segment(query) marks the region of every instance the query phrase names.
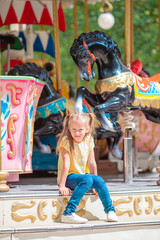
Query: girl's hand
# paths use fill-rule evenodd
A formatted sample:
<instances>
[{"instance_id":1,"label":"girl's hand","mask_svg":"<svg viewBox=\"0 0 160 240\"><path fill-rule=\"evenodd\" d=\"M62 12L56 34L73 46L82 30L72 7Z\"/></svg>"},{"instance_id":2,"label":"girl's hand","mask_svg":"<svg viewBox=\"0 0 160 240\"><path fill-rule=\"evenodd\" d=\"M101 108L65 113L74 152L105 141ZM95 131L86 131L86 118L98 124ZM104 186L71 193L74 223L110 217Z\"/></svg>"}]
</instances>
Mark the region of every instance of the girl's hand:
<instances>
[{"instance_id":1,"label":"girl's hand","mask_svg":"<svg viewBox=\"0 0 160 240\"><path fill-rule=\"evenodd\" d=\"M96 197L98 197L98 194L95 189L92 189L92 190Z\"/></svg>"},{"instance_id":2,"label":"girl's hand","mask_svg":"<svg viewBox=\"0 0 160 240\"><path fill-rule=\"evenodd\" d=\"M60 186L59 189L60 193L64 196L67 196L71 194L71 189L66 187Z\"/></svg>"}]
</instances>

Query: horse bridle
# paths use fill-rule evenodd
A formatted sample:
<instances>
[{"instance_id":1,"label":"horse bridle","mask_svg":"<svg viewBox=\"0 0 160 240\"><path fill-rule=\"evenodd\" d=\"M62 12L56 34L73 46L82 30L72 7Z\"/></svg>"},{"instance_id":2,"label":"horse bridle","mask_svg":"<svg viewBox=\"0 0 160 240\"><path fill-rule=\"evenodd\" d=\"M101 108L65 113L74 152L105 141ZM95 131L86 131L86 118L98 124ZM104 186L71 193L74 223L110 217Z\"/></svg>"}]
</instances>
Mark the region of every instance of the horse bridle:
<instances>
[{"instance_id":1,"label":"horse bridle","mask_svg":"<svg viewBox=\"0 0 160 240\"><path fill-rule=\"evenodd\" d=\"M85 41L83 39L83 44L85 48L87 51L87 52L93 60L95 63L96 61L96 56L95 58L94 54L92 54L89 50L87 45Z\"/></svg>"}]
</instances>

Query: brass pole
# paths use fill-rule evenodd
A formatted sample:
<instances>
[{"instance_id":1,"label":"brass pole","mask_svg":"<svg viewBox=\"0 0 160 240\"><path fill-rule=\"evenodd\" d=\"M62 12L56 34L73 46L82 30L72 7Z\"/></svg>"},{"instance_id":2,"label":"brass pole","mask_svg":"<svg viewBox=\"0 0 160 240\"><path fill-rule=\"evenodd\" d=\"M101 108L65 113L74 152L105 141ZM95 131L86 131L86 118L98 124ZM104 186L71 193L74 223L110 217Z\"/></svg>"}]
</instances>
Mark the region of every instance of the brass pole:
<instances>
[{"instance_id":1,"label":"brass pole","mask_svg":"<svg viewBox=\"0 0 160 240\"><path fill-rule=\"evenodd\" d=\"M85 32L88 33L89 31L89 26L88 13L88 0L85 0L84 4L85 10Z\"/></svg>"},{"instance_id":2,"label":"brass pole","mask_svg":"<svg viewBox=\"0 0 160 240\"><path fill-rule=\"evenodd\" d=\"M125 135L123 143L124 147L124 179L125 183L132 183L133 172L132 169L132 138L129 137L129 128L127 128L125 132ZM133 0L125 0L125 64L129 67L131 63L131 1Z\"/></svg>"},{"instance_id":3,"label":"brass pole","mask_svg":"<svg viewBox=\"0 0 160 240\"><path fill-rule=\"evenodd\" d=\"M42 61L44 64L45 60L45 53L43 51L41 54ZM44 25L42 25L40 26L41 30L43 30L44 32L45 28Z\"/></svg>"},{"instance_id":4,"label":"brass pole","mask_svg":"<svg viewBox=\"0 0 160 240\"><path fill-rule=\"evenodd\" d=\"M134 59L134 26L133 13L134 9L133 11L133 0L131 0L131 16L130 14L131 18L131 63Z\"/></svg>"},{"instance_id":5,"label":"brass pole","mask_svg":"<svg viewBox=\"0 0 160 240\"><path fill-rule=\"evenodd\" d=\"M78 30L77 15L77 0L74 0L74 6L73 10L74 20L74 37L77 38L78 38ZM76 67L76 88L79 88L80 86L80 82L79 73Z\"/></svg>"},{"instance_id":6,"label":"brass pole","mask_svg":"<svg viewBox=\"0 0 160 240\"><path fill-rule=\"evenodd\" d=\"M54 27L54 37L55 51L56 73L56 77L57 91L60 92L61 92L61 70L60 53L60 49L59 36L59 32L58 15L58 11L57 2L59 1L55 0L52 0L53 10Z\"/></svg>"},{"instance_id":7,"label":"brass pole","mask_svg":"<svg viewBox=\"0 0 160 240\"><path fill-rule=\"evenodd\" d=\"M158 0L158 41L159 55L159 72L160 70L160 0Z\"/></svg>"},{"instance_id":8,"label":"brass pole","mask_svg":"<svg viewBox=\"0 0 160 240\"><path fill-rule=\"evenodd\" d=\"M85 32L88 33L89 31L89 26L88 13L88 0L85 0L84 4L85 12ZM86 82L86 86L89 91L90 88L90 82Z\"/></svg>"},{"instance_id":9,"label":"brass pole","mask_svg":"<svg viewBox=\"0 0 160 240\"><path fill-rule=\"evenodd\" d=\"M130 66L131 60L131 56L130 52L131 46L131 30L130 25L131 27L131 20L130 22L131 18L130 19L131 11L131 0L125 0L125 62L127 66Z\"/></svg>"},{"instance_id":10,"label":"brass pole","mask_svg":"<svg viewBox=\"0 0 160 240\"><path fill-rule=\"evenodd\" d=\"M137 176L138 174L138 162L137 155L136 142L135 133L136 135L135 131L132 131L132 144L133 160L133 176ZM133 12L134 14L133 5L133 0L131 0L131 48L130 52L131 56L130 63L131 61L131 64L134 59L134 23L133 14L134 16Z\"/></svg>"}]
</instances>

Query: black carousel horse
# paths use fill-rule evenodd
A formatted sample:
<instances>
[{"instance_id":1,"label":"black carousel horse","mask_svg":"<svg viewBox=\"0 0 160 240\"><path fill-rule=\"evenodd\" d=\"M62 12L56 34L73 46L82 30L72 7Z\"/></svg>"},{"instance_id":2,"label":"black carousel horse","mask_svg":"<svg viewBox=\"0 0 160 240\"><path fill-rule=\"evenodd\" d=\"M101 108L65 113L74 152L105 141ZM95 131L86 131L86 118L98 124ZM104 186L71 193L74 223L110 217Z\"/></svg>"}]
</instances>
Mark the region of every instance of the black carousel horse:
<instances>
[{"instance_id":1,"label":"black carousel horse","mask_svg":"<svg viewBox=\"0 0 160 240\"><path fill-rule=\"evenodd\" d=\"M135 110L139 109L143 112L147 119L156 123L160 123L160 95L159 91L154 89L158 83L151 82L135 75L122 61L120 52L117 44L111 37L107 36L103 32L95 31L96 32L85 33L81 34L78 39L75 39L70 51L72 57L78 68L82 80L89 81L96 76L92 69L95 62L96 62L98 69L98 79L95 86L97 94L90 93L84 86L77 89L77 93L75 105L75 111L82 111L82 105L83 97L94 109L95 115L102 125L104 134L109 134L113 133L113 140L109 139L109 148L114 156L122 159L122 155L118 148L119 142L122 136L121 127L118 122L119 112ZM110 119L106 117L106 113L110 113ZM152 97L148 97L150 93ZM154 93L156 98L153 98Z\"/></svg>"},{"instance_id":2,"label":"black carousel horse","mask_svg":"<svg viewBox=\"0 0 160 240\"><path fill-rule=\"evenodd\" d=\"M61 101L65 102L65 100L61 94L57 93L53 86L53 84L49 74L46 70L42 68L37 66L35 63L29 62L20 66L16 66L8 72L8 75L12 75L31 76L39 79L43 81L46 83L42 91L41 95L39 99L37 110L37 116L34 124L34 128L33 141L34 144L40 152L45 153L50 153L55 152L55 148L52 145L48 144L46 145L41 142L40 137L56 135L60 133L62 131L63 125L63 121L66 114L66 110L64 105L62 110L61 108L58 104L57 106L57 101ZM44 105L44 109L42 113L39 109L43 108ZM46 114L46 109L48 110L48 114ZM53 113L52 109L53 107L54 111ZM49 107L47 106L51 106L49 110ZM58 105L58 110L57 108Z\"/></svg>"}]
</instances>

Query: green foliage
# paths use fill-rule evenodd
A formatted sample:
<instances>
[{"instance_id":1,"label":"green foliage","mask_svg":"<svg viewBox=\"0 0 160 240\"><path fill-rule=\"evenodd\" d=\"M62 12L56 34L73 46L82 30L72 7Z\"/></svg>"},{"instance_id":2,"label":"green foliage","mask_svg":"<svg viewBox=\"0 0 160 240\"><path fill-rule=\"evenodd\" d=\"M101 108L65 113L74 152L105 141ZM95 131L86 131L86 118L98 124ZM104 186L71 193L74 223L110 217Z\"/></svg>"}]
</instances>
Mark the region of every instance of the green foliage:
<instances>
[{"instance_id":1,"label":"green foliage","mask_svg":"<svg viewBox=\"0 0 160 240\"><path fill-rule=\"evenodd\" d=\"M149 0L147 1L136 1L136 4L134 4L134 50L135 58L138 58L142 63L145 68L147 68L151 75L153 75L159 72L159 59L158 32L158 1L154 0Z\"/></svg>"},{"instance_id":2,"label":"green foliage","mask_svg":"<svg viewBox=\"0 0 160 240\"><path fill-rule=\"evenodd\" d=\"M73 9L64 9L66 21L66 32L64 33L60 32L60 47L61 61L61 65L62 79L68 81L74 87L76 87L75 74L75 64L72 59L69 52L70 48L72 45L75 38L74 35L74 22ZM124 57L124 14L122 14L122 12L124 13L124 1L120 1L122 2L115 2L114 5L114 9L112 13L115 17L115 24L112 29L104 32L107 33L106 34L111 36L115 41L117 41L119 46L122 50L122 57ZM94 4L90 4L88 5L89 25L89 31L93 31L97 30L104 31L104 30L99 27L97 21L98 17L100 14L99 8L100 10L101 3L98 3ZM80 1L78 1L77 6L77 13L78 31L78 35L79 35L84 32L85 32L85 24L84 7L84 3ZM90 82L90 87L93 92L94 90L95 79ZM96 74L95 80L96 79L97 79L97 68L95 63L94 70ZM80 80L80 85L85 85L86 83Z\"/></svg>"},{"instance_id":3,"label":"green foliage","mask_svg":"<svg viewBox=\"0 0 160 240\"><path fill-rule=\"evenodd\" d=\"M139 59L142 63L145 68L153 75L159 72L159 57L158 34L158 0L145 0L141 1L137 0L133 0L134 26L134 59ZM89 13L89 31L93 31L97 30L104 31L108 35L112 37L118 44L122 56L122 60L124 60L125 52L125 30L124 26L125 20L125 0L115 1L114 0L112 13L115 18L115 23L113 27L108 30L104 30L99 27L97 21L98 17L100 14L99 8L100 10L101 3L91 4L88 5ZM75 64L72 59L69 52L71 46L75 38L74 35L74 24L73 9L64 9L66 21L66 32L64 33L60 32L60 42L61 64L62 79L63 79L71 83L72 86L76 87L75 74ZM77 9L78 35L86 31L85 30L84 3L78 0ZM91 80L91 90L94 91L95 80ZM97 73L97 69L96 64L94 67L95 72ZM80 81L81 86L86 84L82 81ZM96 75L95 79L97 79L97 74Z\"/></svg>"}]
</instances>

